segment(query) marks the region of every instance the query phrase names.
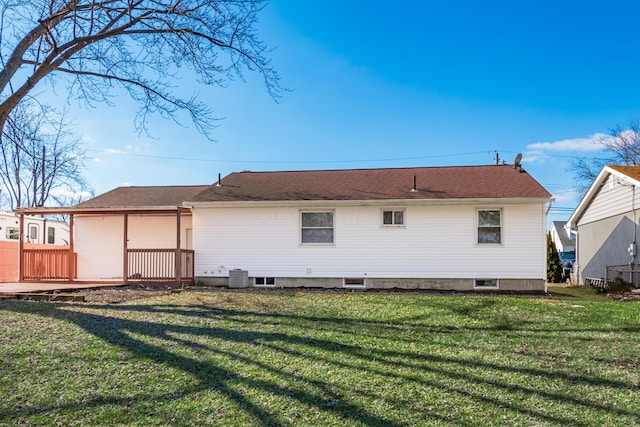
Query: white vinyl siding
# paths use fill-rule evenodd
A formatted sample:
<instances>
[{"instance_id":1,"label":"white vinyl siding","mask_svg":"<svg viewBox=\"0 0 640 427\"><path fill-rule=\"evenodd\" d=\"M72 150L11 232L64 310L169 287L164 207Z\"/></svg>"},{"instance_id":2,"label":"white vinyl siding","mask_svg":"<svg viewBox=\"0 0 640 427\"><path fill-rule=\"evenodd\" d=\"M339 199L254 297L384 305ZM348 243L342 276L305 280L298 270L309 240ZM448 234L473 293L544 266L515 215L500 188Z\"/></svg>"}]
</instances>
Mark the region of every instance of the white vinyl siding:
<instances>
[{"instance_id":1,"label":"white vinyl siding","mask_svg":"<svg viewBox=\"0 0 640 427\"><path fill-rule=\"evenodd\" d=\"M373 206L352 206L334 207L334 232L339 236L334 245L300 245L300 209L295 207L225 208L195 208L193 212L196 276L215 277L227 277L229 269L247 269L250 275L256 277L429 278L545 278L545 225L544 204L509 204L497 206L482 206L487 209L502 209L502 245L477 245L477 206L465 205L419 205L407 207L405 211L411 218L411 223L390 233L388 229L380 226L381 209Z\"/></svg>"},{"instance_id":2,"label":"white vinyl siding","mask_svg":"<svg viewBox=\"0 0 640 427\"><path fill-rule=\"evenodd\" d=\"M578 225L586 224L632 211L633 190L630 183L614 175L609 175L579 221ZM635 207L640 209L640 189L635 189Z\"/></svg>"}]
</instances>

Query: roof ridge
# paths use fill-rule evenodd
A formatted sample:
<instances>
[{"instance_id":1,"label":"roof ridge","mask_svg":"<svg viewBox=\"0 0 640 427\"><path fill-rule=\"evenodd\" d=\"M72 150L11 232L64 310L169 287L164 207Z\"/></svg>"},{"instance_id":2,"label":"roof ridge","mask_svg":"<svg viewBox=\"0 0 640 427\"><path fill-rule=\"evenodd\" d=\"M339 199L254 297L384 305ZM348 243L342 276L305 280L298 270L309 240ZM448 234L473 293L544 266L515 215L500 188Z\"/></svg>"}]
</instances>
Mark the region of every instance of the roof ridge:
<instances>
[{"instance_id":1,"label":"roof ridge","mask_svg":"<svg viewBox=\"0 0 640 427\"><path fill-rule=\"evenodd\" d=\"M232 172L232 174L252 173L256 174L285 173L304 173L327 172L338 172L361 171L374 171L397 170L428 169L447 169L470 168L492 167L499 166L504 166L513 167L513 164L503 163L502 164L466 165L457 165L425 166L388 167L376 168L372 167L368 168L324 169L306 169L286 170L264 171L254 171L248 170Z\"/></svg>"}]
</instances>

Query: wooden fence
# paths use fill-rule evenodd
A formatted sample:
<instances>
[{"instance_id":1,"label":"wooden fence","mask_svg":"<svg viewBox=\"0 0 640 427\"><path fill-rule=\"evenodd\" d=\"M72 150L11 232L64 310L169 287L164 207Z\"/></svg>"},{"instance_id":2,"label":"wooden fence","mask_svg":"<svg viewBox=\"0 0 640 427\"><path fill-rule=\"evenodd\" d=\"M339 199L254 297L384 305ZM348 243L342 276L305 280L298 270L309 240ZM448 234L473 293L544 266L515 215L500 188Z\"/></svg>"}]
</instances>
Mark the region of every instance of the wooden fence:
<instances>
[{"instance_id":1,"label":"wooden fence","mask_svg":"<svg viewBox=\"0 0 640 427\"><path fill-rule=\"evenodd\" d=\"M23 249L23 280L69 280L69 261L70 251L67 249ZM77 254L74 252L72 265L73 273L73 278L77 278Z\"/></svg>"},{"instance_id":2,"label":"wooden fence","mask_svg":"<svg viewBox=\"0 0 640 427\"><path fill-rule=\"evenodd\" d=\"M178 249L127 249L128 263L127 280L156 281L171 281L176 280L176 254L178 251L180 258L180 275L181 281L193 281L194 277L194 250Z\"/></svg>"}]
</instances>

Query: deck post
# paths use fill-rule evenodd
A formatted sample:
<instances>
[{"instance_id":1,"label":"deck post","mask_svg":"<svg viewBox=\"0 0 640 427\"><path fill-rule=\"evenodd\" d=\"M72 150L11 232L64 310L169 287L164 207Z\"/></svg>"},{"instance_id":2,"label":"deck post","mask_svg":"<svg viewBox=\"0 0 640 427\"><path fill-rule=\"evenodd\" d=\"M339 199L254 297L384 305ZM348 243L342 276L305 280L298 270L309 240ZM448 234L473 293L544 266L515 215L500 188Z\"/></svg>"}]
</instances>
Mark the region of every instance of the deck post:
<instances>
[{"instance_id":1,"label":"deck post","mask_svg":"<svg viewBox=\"0 0 640 427\"><path fill-rule=\"evenodd\" d=\"M23 239L24 221L24 214L19 214L19 251L18 260L19 268L18 266L19 276L19 282L22 282L24 279L24 243Z\"/></svg>"},{"instance_id":2,"label":"deck post","mask_svg":"<svg viewBox=\"0 0 640 427\"><path fill-rule=\"evenodd\" d=\"M69 252L67 261L68 271L68 279L70 282L74 280L75 265L74 254L74 215L70 213L69 220Z\"/></svg>"},{"instance_id":3,"label":"deck post","mask_svg":"<svg viewBox=\"0 0 640 427\"><path fill-rule=\"evenodd\" d=\"M176 243L175 264L175 279L178 285L181 283L181 207L177 207L176 216L177 231L176 236Z\"/></svg>"},{"instance_id":4,"label":"deck post","mask_svg":"<svg viewBox=\"0 0 640 427\"><path fill-rule=\"evenodd\" d=\"M128 213L124 213L123 218L124 222L123 241L123 279L126 284L128 281L128 272L129 268L128 261Z\"/></svg>"}]
</instances>

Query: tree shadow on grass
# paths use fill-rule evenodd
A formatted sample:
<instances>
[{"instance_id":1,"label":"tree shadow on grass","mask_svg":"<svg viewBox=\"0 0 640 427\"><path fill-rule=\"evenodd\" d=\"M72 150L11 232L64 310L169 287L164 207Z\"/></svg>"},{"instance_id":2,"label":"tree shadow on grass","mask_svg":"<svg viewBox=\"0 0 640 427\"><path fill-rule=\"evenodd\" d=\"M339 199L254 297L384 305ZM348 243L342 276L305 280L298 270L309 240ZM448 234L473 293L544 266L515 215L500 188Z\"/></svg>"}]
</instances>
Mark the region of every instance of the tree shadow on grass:
<instances>
[{"instance_id":1,"label":"tree shadow on grass","mask_svg":"<svg viewBox=\"0 0 640 427\"><path fill-rule=\"evenodd\" d=\"M295 378L290 374L279 371L281 375L311 383L318 392L313 393L300 389L291 389L245 375L241 372L230 371L211 362L205 362L169 351L162 347L133 337L137 335L174 342L175 344L193 346L192 342L174 337L184 334L214 338L230 342L251 344L261 340L283 340L295 343L304 339L277 333L261 333L253 331L237 331L225 328L172 325L111 317L73 310L73 305L54 304L54 309L46 313L38 312L33 313L69 321L105 342L126 350L137 357L171 367L191 375L196 379L196 384L184 389L177 395L173 393L157 396L141 397L147 399L168 401L195 393L213 389L241 407L253 420L258 425L270 426L283 424L278 415L235 389L229 383L239 383L251 389L296 400L302 404L334 413L342 419L355 421L367 425L377 425L398 426L402 425L372 414L351 404L333 391L329 385L319 381L310 381L305 377ZM136 398L106 398L101 395L86 401L59 405L49 408L37 407L0 411L0 421L9 417L24 416L56 409L78 410L109 404L131 404ZM320 343L322 347L332 347L336 344L329 341ZM256 313L247 312L242 314L232 312L231 316L243 316ZM144 306L135 306L134 311L145 311ZM252 359L243 358L242 362L256 364ZM228 356L239 358L236 353ZM186 314L182 309L175 312ZM269 367L262 364L263 369Z\"/></svg>"},{"instance_id":2,"label":"tree shadow on grass","mask_svg":"<svg viewBox=\"0 0 640 427\"><path fill-rule=\"evenodd\" d=\"M579 407L631 417L639 415L604 403L538 389L525 385L491 379L476 373L488 371L547 378L579 385L636 391L636 386L627 383L541 369L525 368L468 359L375 348L367 348L330 339L322 339L304 332L308 327L340 329L345 335L353 330L382 329L377 335L384 336L390 324L369 319L358 319L256 312L249 310L228 310L215 307L138 304L117 306L53 304L50 311L37 311L32 313L72 322L92 335L137 357L187 373L195 379L195 383L184 387L177 393L156 394L122 398L95 396L87 401L61 404L46 410L66 410L88 409L108 404L122 405L137 400L168 401L213 389L241 408L259 426L288 424L276 412L238 390L238 383L244 388L292 400L303 406L330 413L341 419L365 425L380 425L395 426L403 424L377 415L370 410L354 405L350 397L337 391L335 386L328 382L285 370L243 354L204 345L195 338L219 340L229 343L263 347L278 354L325 364L335 369L362 371L362 375L375 375L391 381L411 382L429 389L443 389L447 392L466 399L508 409L545 422L569 425L582 425L569 415L554 415L500 398L485 395L477 390L478 386L499 391L504 394L536 395L558 405L572 404ZM212 362L170 351L175 345L235 359L244 366L251 366L287 380L277 383L229 369ZM208 319L208 324L196 326L179 322L144 321L131 319L141 313L146 315L167 316ZM37 413L43 409L26 407L19 410L0 411L0 420ZM428 420L465 425L455 414L446 416L433 413L424 416ZM404 327L432 328L429 333L441 333L442 324L416 325L410 320ZM122 312L124 318L86 312L105 309ZM362 368L361 361L378 360L377 367ZM298 325L295 333L283 332L283 326ZM388 401L390 405L406 404L395 399ZM458 385L466 382L474 386L467 389ZM303 383L310 385L311 391L298 385ZM266 324L274 327L267 332L263 331ZM224 326L221 322L230 322L233 326ZM439 376L443 381L428 379ZM380 366L393 366L386 370ZM475 374L468 374L470 367Z\"/></svg>"}]
</instances>

